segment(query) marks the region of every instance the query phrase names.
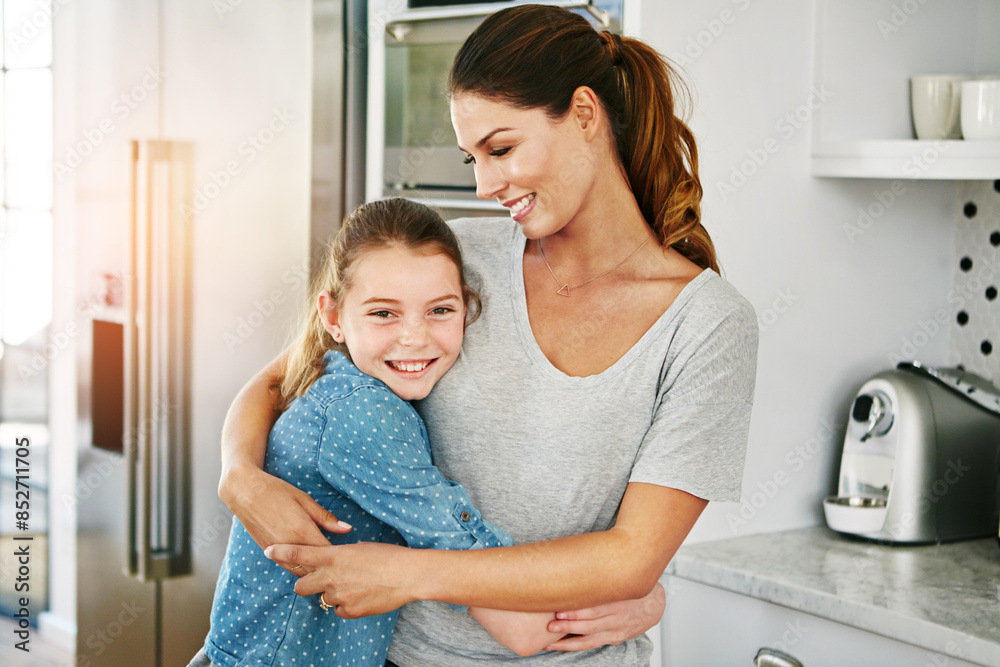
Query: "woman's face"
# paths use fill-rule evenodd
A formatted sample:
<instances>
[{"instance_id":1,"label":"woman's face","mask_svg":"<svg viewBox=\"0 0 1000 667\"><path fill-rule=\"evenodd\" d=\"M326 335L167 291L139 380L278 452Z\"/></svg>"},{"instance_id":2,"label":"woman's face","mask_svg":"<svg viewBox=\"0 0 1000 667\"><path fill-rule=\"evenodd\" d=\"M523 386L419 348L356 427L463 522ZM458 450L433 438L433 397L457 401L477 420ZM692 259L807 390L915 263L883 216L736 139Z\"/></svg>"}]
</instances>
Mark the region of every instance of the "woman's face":
<instances>
[{"instance_id":1,"label":"woman's face","mask_svg":"<svg viewBox=\"0 0 1000 667\"><path fill-rule=\"evenodd\" d=\"M526 237L534 239L545 237L562 229L586 204L592 189L595 170L593 147L586 139L577 118L572 111L563 118L553 120L541 109L520 109L473 94L458 94L451 100L451 116L460 147L475 170L478 196L482 199L495 199L510 211L511 218L519 224Z\"/></svg>"},{"instance_id":2,"label":"woman's face","mask_svg":"<svg viewBox=\"0 0 1000 667\"><path fill-rule=\"evenodd\" d=\"M396 395L405 400L422 399L453 364L461 350L466 312L458 268L447 255L394 246L365 252L350 269L350 285L339 304L334 303L328 292L321 293L319 307L324 324L335 340L346 344L352 360L359 370L384 382Z\"/></svg>"}]
</instances>

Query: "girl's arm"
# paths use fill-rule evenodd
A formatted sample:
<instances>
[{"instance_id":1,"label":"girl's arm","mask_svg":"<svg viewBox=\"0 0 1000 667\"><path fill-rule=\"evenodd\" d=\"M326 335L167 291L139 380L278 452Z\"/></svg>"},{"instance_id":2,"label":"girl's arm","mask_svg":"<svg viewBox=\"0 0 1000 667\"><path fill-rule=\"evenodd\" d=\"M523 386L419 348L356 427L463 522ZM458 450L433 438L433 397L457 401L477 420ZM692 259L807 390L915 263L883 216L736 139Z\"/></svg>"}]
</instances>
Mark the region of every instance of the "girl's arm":
<instances>
[{"instance_id":1,"label":"girl's arm","mask_svg":"<svg viewBox=\"0 0 1000 667\"><path fill-rule=\"evenodd\" d=\"M521 656L531 656L562 638L565 633L552 633L547 628L548 624L555 619L555 614L542 612L516 612L472 607L468 613L474 618L501 644Z\"/></svg>"},{"instance_id":2,"label":"girl's arm","mask_svg":"<svg viewBox=\"0 0 1000 667\"><path fill-rule=\"evenodd\" d=\"M265 552L273 559L305 565L317 570L297 581L296 592L302 596L325 592L325 600L337 606L337 614L349 618L385 612L415 600L436 600L478 607L539 612L554 609L580 609L619 600L634 600L650 594L672 557L708 502L680 490L644 483L632 483L627 486L615 526L604 531L509 547L461 552L414 550L389 545L361 544L317 548L297 545L274 545Z\"/></svg>"},{"instance_id":3,"label":"girl's arm","mask_svg":"<svg viewBox=\"0 0 1000 667\"><path fill-rule=\"evenodd\" d=\"M301 490L263 471L268 435L280 413L275 407L278 399L277 388L284 374L285 356L284 352L271 362L245 385L234 400L227 414L222 430L222 471L219 487L219 497L240 520L256 543L263 548L276 543L290 542L312 545L329 545L316 524L334 533L345 533L350 529Z\"/></svg>"},{"instance_id":4,"label":"girl's arm","mask_svg":"<svg viewBox=\"0 0 1000 667\"><path fill-rule=\"evenodd\" d=\"M666 596L662 585L658 583L648 595L640 599L615 602L570 612L560 612L556 615L540 612L515 612L474 608L468 612L502 644L523 656L532 655L543 649L554 651L587 651L601 646L618 644L643 634L659 622L665 609ZM547 622L547 632L540 627L542 621Z\"/></svg>"},{"instance_id":5,"label":"girl's arm","mask_svg":"<svg viewBox=\"0 0 1000 667\"><path fill-rule=\"evenodd\" d=\"M666 596L662 583L658 583L645 598L608 603L594 607L566 612L557 612L555 620L550 622L548 628L552 633L568 633L562 638L545 648L554 651L585 651L606 645L616 645L641 635L659 623L665 610Z\"/></svg>"}]
</instances>

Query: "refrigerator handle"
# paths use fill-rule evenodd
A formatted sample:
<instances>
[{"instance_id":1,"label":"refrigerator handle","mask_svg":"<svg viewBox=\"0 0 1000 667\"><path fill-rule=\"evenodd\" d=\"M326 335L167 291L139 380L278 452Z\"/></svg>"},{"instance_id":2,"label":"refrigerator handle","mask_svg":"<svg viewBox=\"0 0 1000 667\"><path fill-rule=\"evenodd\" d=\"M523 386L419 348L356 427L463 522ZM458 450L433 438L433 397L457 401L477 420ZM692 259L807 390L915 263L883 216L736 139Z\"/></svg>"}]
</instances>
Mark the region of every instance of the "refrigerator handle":
<instances>
[{"instance_id":1,"label":"refrigerator handle","mask_svg":"<svg viewBox=\"0 0 1000 667\"><path fill-rule=\"evenodd\" d=\"M123 283L125 317L123 326L124 382L123 448L126 461L127 478L126 497L127 511L126 574L133 577L138 575L138 535L137 516L138 510L136 476L139 414L138 403L138 324L137 281L138 276L137 237L140 177L138 167L138 142L132 141L132 201L131 218L128 230L126 268Z\"/></svg>"},{"instance_id":2,"label":"refrigerator handle","mask_svg":"<svg viewBox=\"0 0 1000 667\"><path fill-rule=\"evenodd\" d=\"M192 147L189 143L158 141L133 141L133 211L128 244L128 278L126 282L125 383L125 448L128 474L127 573L146 581L167 578L192 572L190 454L190 246L188 230L192 185Z\"/></svg>"}]
</instances>

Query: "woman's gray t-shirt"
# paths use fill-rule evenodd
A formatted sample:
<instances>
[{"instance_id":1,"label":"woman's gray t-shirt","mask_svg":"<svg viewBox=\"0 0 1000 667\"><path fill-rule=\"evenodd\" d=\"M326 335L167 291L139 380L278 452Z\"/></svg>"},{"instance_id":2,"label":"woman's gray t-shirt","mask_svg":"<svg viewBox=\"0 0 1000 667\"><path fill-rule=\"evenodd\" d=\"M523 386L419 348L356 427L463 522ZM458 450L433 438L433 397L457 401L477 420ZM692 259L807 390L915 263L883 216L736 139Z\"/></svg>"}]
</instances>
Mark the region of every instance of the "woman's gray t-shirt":
<instances>
[{"instance_id":1,"label":"woman's gray t-shirt","mask_svg":"<svg viewBox=\"0 0 1000 667\"><path fill-rule=\"evenodd\" d=\"M460 357L429 396L415 405L427 424L435 463L445 476L462 484L485 519L508 531L519 544L610 528L628 482L644 482L680 489L707 500L739 501L756 370L758 324L752 307L729 283L707 269L687 285L664 314L621 359L598 376L567 377L547 360L533 337L528 320L522 266L526 238L509 218L454 220L471 282L478 283L484 306L481 317L468 328ZM388 657L402 667L481 665L518 657L498 644L473 618L439 602L416 602L403 607ZM538 665L587 664L619 667L648 664L652 644L645 637L588 652L543 652L516 664Z\"/></svg>"}]
</instances>

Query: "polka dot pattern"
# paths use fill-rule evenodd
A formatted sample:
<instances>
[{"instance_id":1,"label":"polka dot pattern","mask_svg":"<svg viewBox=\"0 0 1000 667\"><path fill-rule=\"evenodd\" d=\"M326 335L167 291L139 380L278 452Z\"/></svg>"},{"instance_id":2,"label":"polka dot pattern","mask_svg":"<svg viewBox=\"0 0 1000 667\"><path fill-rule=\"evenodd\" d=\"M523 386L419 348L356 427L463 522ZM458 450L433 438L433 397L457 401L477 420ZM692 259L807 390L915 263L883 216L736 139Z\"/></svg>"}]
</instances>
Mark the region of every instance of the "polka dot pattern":
<instances>
[{"instance_id":1,"label":"polka dot pattern","mask_svg":"<svg viewBox=\"0 0 1000 667\"><path fill-rule=\"evenodd\" d=\"M993 352L1000 339L1000 301L997 297L1000 286L1000 182L970 181L960 184L961 205L957 206L954 213L956 255L952 275L952 287L947 296L951 323L948 329L945 317L928 320L923 333L915 333L913 337L914 346L919 349L922 338L925 342L936 334L936 322L942 323L941 333L948 335L949 351L946 365L962 367L1000 385L1000 355Z\"/></svg>"},{"instance_id":2,"label":"polka dot pattern","mask_svg":"<svg viewBox=\"0 0 1000 667\"><path fill-rule=\"evenodd\" d=\"M464 549L512 545L511 537L482 518L461 486L443 478L432 462L424 423L409 404L395 396L384 384L360 372L342 354L331 352L326 355L326 373L278 419L270 435L265 470L297 486L354 529L345 535L325 533L334 545L364 541L403 544L419 548ZM213 663L222 667L241 665L361 665L382 666L398 612L357 619L342 619L319 608L318 596L303 598L294 593L295 577L265 557L239 521L235 520L217 585L206 652Z\"/></svg>"}]
</instances>

